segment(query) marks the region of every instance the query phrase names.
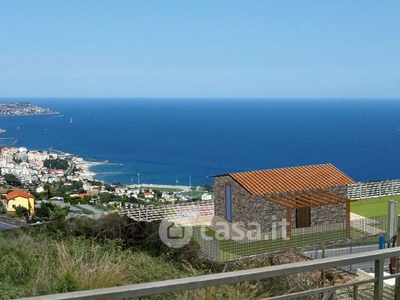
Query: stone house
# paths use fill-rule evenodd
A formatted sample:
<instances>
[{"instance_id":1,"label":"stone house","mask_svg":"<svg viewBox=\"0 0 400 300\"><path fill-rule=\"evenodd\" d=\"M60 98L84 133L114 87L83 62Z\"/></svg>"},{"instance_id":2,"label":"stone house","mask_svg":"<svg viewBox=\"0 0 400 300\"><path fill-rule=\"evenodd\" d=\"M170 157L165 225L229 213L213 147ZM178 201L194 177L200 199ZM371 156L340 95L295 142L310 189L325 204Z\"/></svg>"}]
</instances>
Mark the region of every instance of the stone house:
<instances>
[{"instance_id":1,"label":"stone house","mask_svg":"<svg viewBox=\"0 0 400 300\"><path fill-rule=\"evenodd\" d=\"M347 197L347 186L356 182L331 164L314 165L254 171L224 174L214 176L215 215L233 223L238 223L246 229L266 233L284 228L288 235L303 234L315 232L315 228L320 227L321 231L328 230L337 230L334 228L346 228L346 233L350 234L350 201Z\"/></svg>"}]
</instances>

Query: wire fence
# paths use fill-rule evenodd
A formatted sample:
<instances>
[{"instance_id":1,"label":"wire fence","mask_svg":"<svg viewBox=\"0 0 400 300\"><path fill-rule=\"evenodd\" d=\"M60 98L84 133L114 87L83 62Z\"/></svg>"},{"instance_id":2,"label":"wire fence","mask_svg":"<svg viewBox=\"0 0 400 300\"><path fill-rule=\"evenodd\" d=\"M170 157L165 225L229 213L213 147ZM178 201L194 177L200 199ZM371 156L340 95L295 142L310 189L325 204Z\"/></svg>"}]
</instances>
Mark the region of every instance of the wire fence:
<instances>
[{"instance_id":1,"label":"wire fence","mask_svg":"<svg viewBox=\"0 0 400 300\"><path fill-rule=\"evenodd\" d=\"M240 238L229 237L229 233L213 229L212 227L200 227L194 228L194 236L201 247L204 254L209 258L216 261L227 261L257 255L282 251L292 249L302 250L311 257L321 255L323 248L329 249L328 255L336 254L339 255L356 251L371 249L378 247L378 237L386 234L386 216L379 216L371 218L362 218L355 220L351 220L348 226L345 222L318 226L312 226L303 230L294 229L288 233L282 232L263 234L248 234L248 232L243 232ZM365 246L359 245L362 241L367 244Z\"/></svg>"}]
</instances>

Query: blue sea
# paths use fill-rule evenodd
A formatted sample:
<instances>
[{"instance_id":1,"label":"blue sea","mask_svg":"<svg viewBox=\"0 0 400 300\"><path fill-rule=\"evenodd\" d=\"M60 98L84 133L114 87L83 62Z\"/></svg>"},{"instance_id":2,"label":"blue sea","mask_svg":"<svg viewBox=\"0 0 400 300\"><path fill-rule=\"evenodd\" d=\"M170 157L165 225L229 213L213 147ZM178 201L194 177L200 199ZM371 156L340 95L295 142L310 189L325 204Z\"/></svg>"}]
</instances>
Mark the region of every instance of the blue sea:
<instances>
[{"instance_id":1,"label":"blue sea","mask_svg":"<svg viewBox=\"0 0 400 300\"><path fill-rule=\"evenodd\" d=\"M13 117L0 117L0 127L8 131L0 136L2 144L11 141L3 138L14 138L18 140L17 146L24 146L29 149L49 150L50 148L78 155L89 161L109 161L108 164L96 166L92 170L97 173L96 179L109 183L120 182L126 184L141 182L158 184L201 185L214 182L207 176L234 172L326 163L331 163L357 181L383 180L400 178L400 100L346 99L341 100L321 99L160 99L100 99L14 98L10 99L2 98L2 102L28 101L37 105L58 111L60 115L44 115Z\"/></svg>"}]
</instances>

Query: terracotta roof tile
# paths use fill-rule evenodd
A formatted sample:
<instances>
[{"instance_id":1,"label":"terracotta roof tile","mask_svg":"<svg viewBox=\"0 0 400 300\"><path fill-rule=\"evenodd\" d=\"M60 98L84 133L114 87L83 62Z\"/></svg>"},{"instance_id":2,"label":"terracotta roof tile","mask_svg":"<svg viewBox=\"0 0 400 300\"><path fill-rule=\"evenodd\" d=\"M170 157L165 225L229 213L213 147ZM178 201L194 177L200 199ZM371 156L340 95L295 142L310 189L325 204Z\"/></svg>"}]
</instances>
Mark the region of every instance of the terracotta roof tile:
<instances>
[{"instance_id":1,"label":"terracotta roof tile","mask_svg":"<svg viewBox=\"0 0 400 300\"><path fill-rule=\"evenodd\" d=\"M26 198L34 198L34 196L30 194L20 190L16 190L9 192L6 196L7 200L10 200L15 198L19 196Z\"/></svg>"},{"instance_id":2,"label":"terracotta roof tile","mask_svg":"<svg viewBox=\"0 0 400 300\"><path fill-rule=\"evenodd\" d=\"M228 174L253 195L260 195L280 193L307 190L327 188L337 186L342 186L355 183L356 182L331 164L322 164L316 165L294 167L244 172L234 173Z\"/></svg>"}]
</instances>

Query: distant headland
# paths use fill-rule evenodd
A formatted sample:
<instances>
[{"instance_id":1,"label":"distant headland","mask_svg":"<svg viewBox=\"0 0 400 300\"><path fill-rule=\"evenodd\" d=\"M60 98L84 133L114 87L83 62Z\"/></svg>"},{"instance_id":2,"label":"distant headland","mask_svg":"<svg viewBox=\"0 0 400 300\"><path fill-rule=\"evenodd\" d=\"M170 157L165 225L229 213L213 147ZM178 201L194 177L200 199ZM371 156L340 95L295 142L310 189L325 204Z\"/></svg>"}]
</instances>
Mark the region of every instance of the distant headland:
<instances>
[{"instance_id":1,"label":"distant headland","mask_svg":"<svg viewBox=\"0 0 400 300\"><path fill-rule=\"evenodd\" d=\"M47 108L43 108L36 105L32 104L29 102L0 102L0 116L23 116L32 115L55 114L59 114L59 112L51 110Z\"/></svg>"}]
</instances>

